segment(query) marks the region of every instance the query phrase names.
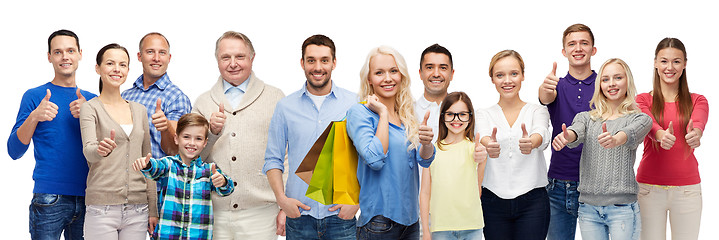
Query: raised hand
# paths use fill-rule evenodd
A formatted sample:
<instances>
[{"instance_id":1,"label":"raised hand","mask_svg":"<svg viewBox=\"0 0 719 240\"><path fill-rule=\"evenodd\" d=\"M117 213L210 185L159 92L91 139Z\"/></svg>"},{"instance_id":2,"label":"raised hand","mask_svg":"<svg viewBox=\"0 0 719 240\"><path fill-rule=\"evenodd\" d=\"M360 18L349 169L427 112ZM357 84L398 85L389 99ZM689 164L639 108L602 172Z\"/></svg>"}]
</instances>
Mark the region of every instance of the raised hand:
<instances>
[{"instance_id":1,"label":"raised hand","mask_svg":"<svg viewBox=\"0 0 719 240\"><path fill-rule=\"evenodd\" d=\"M522 136L519 140L519 146L521 153L526 155L530 154L533 148L532 146L531 137L530 139L524 123L522 123L521 127L523 132Z\"/></svg>"},{"instance_id":2,"label":"raised hand","mask_svg":"<svg viewBox=\"0 0 719 240\"><path fill-rule=\"evenodd\" d=\"M476 140L475 142L474 157L474 161L479 164L486 162L487 156L488 154L486 148L481 144L479 140ZM479 136L478 132L477 134L476 132L475 136Z\"/></svg>"},{"instance_id":3,"label":"raised hand","mask_svg":"<svg viewBox=\"0 0 719 240\"><path fill-rule=\"evenodd\" d=\"M667 150L671 149L673 145L674 145L676 140L676 136L674 135L673 124L671 120L667 128L662 136L659 140L660 144L663 149Z\"/></svg>"},{"instance_id":4,"label":"raised hand","mask_svg":"<svg viewBox=\"0 0 719 240\"><path fill-rule=\"evenodd\" d=\"M72 116L76 118L79 118L80 113L80 109L81 107L86 101L85 97L81 94L81 92L80 88L77 88L76 93L78 99L71 102L69 105Z\"/></svg>"},{"instance_id":5,"label":"raised hand","mask_svg":"<svg viewBox=\"0 0 719 240\"><path fill-rule=\"evenodd\" d=\"M494 126L492 134L488 143L486 147L486 150L490 158L498 158L500 154L501 149L496 137L497 132L497 128L495 127Z\"/></svg>"},{"instance_id":6,"label":"raised hand","mask_svg":"<svg viewBox=\"0 0 719 240\"><path fill-rule=\"evenodd\" d=\"M422 122L419 128L419 134L418 132L419 138L419 142L423 145L430 145L434 135L433 136L432 128L428 126L427 125L428 119L430 115L430 111L428 110L425 114Z\"/></svg>"},{"instance_id":7,"label":"raised hand","mask_svg":"<svg viewBox=\"0 0 719 240\"><path fill-rule=\"evenodd\" d=\"M375 113L379 115L386 114L388 110L386 106L380 102L379 103L379 98L374 94L367 96L365 106Z\"/></svg>"},{"instance_id":8,"label":"raised hand","mask_svg":"<svg viewBox=\"0 0 719 240\"><path fill-rule=\"evenodd\" d=\"M602 123L602 131L603 131L597 138L600 145L607 149L616 147L616 146L620 145L618 140L612 135L607 130L606 122Z\"/></svg>"},{"instance_id":9,"label":"raised hand","mask_svg":"<svg viewBox=\"0 0 719 240\"><path fill-rule=\"evenodd\" d=\"M213 163L211 165L211 173L212 173L211 177L210 177L214 186L219 188L220 187L225 186L225 185L227 182L225 177L216 170L216 165L217 164Z\"/></svg>"},{"instance_id":10,"label":"raised hand","mask_svg":"<svg viewBox=\"0 0 719 240\"><path fill-rule=\"evenodd\" d=\"M143 169L147 168L147 166L150 162L151 154L149 153L145 156L147 157L141 157L137 159L136 160L133 164L132 166L135 171L140 171Z\"/></svg>"},{"instance_id":11,"label":"raised hand","mask_svg":"<svg viewBox=\"0 0 719 240\"><path fill-rule=\"evenodd\" d=\"M169 124L165 114L164 113L161 109L161 100L162 99L158 98L156 104L156 106L155 113L151 115L152 121L152 123L159 132L162 132L168 130L168 126Z\"/></svg>"},{"instance_id":12,"label":"raised hand","mask_svg":"<svg viewBox=\"0 0 719 240\"><path fill-rule=\"evenodd\" d=\"M226 118L225 112L224 109L224 104L220 103L218 112L213 112L210 118L210 129L212 133L212 134L217 135L222 131Z\"/></svg>"},{"instance_id":13,"label":"raised hand","mask_svg":"<svg viewBox=\"0 0 719 240\"><path fill-rule=\"evenodd\" d=\"M552 71L548 74L541 86L541 90L551 93L553 93L556 89L559 79L556 75L557 64L558 63L554 62Z\"/></svg>"},{"instance_id":14,"label":"raised hand","mask_svg":"<svg viewBox=\"0 0 719 240\"><path fill-rule=\"evenodd\" d=\"M103 157L107 157L117 146L115 142L115 131L113 128L110 133L110 138L105 138L101 141L99 143L97 151L99 155Z\"/></svg>"},{"instance_id":15,"label":"raised hand","mask_svg":"<svg viewBox=\"0 0 719 240\"><path fill-rule=\"evenodd\" d=\"M687 125L687 134L685 135L685 139L690 148L694 149L695 148L699 147L701 144L700 140L703 134L698 128L694 128L692 119L689 119L689 121Z\"/></svg>"},{"instance_id":16,"label":"raised hand","mask_svg":"<svg viewBox=\"0 0 719 240\"><path fill-rule=\"evenodd\" d=\"M50 101L51 91L47 88L46 95L42 100L35 110L32 111L30 115L39 122L51 121L57 116L58 112L58 106Z\"/></svg>"},{"instance_id":17,"label":"raised hand","mask_svg":"<svg viewBox=\"0 0 719 240\"><path fill-rule=\"evenodd\" d=\"M552 143L552 146L555 151L559 151L565 147L569 142L568 139L569 139L569 135L567 131L566 124L562 123L562 132L555 137Z\"/></svg>"}]
</instances>

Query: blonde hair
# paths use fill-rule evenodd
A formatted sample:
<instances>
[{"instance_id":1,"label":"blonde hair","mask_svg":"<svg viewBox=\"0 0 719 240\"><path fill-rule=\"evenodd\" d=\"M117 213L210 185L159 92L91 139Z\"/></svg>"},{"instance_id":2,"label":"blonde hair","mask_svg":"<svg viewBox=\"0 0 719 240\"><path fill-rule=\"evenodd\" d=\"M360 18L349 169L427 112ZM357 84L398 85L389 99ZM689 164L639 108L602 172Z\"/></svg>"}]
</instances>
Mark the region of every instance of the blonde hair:
<instances>
[{"instance_id":1,"label":"blonde hair","mask_svg":"<svg viewBox=\"0 0 719 240\"><path fill-rule=\"evenodd\" d=\"M399 86L399 90L395 97L395 112L404 126L407 140L410 144L407 150L416 149L419 145L419 137L418 139L419 124L414 113L414 101L411 94L410 83L411 83L406 63L403 57L394 49L388 46L381 46L371 49L360 72L360 90L359 95L360 99L366 99L369 95L376 94L369 82L369 75L370 71L369 66L371 59L375 56L382 54L392 56L396 63L402 76Z\"/></svg>"},{"instance_id":2,"label":"blonde hair","mask_svg":"<svg viewBox=\"0 0 719 240\"><path fill-rule=\"evenodd\" d=\"M590 115L593 120L603 119L602 115L609 112L608 106L606 98L601 89L601 77L603 74L606 67L610 64L618 64L623 67L627 78L627 90L625 99L622 102L617 110L622 115L639 112L639 110L635 103L636 89L631 71L627 64L622 60L618 58L613 58L606 61L601 67L597 75L597 80L595 80L595 88L593 96L589 103L591 110L589 111Z\"/></svg>"}]
</instances>

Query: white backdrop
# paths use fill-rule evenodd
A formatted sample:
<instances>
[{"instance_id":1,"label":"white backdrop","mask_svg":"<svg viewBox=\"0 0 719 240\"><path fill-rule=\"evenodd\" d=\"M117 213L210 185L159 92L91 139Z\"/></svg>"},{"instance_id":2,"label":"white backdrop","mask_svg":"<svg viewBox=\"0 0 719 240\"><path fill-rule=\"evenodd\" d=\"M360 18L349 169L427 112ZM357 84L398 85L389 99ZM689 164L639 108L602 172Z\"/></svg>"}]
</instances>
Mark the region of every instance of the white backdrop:
<instances>
[{"instance_id":1,"label":"white backdrop","mask_svg":"<svg viewBox=\"0 0 719 240\"><path fill-rule=\"evenodd\" d=\"M302 40L313 34L322 33L333 39L337 47L337 67L333 74L336 83L355 92L359 87L359 70L370 48L380 45L392 45L405 57L411 74L413 95L416 99L422 92L422 85L418 75L419 55L424 48L436 42L446 47L453 53L456 72L449 91L466 91L478 107L485 107L497 102L498 96L488 77L488 64L493 54L504 49L515 49L522 55L526 64L526 74L521 95L523 100L536 103L538 85L551 70L553 60L559 62L558 75L563 76L567 70L567 60L561 54L561 39L563 30L573 23L583 23L591 27L595 35L598 52L593 58L593 68L598 68L606 59L616 57L624 59L632 69L639 92L651 91L654 48L661 39L668 36L680 38L687 46L689 90L706 95L712 107L716 107L717 99L711 92L719 90L710 60L717 56L715 26L719 21L715 11L703 4L674 1L657 1L638 3L631 1L592 1L591 5L583 1L531 2L455 3L448 1L361 1L346 3L335 1L233 1L229 2L199 1L188 3L169 1L132 1L107 2L13 1L0 3L1 46L0 68L5 86L0 88L3 116L0 120L0 139L6 140L14 123L21 97L25 90L49 82L54 75L47 58L47 38L53 31L64 28L78 33L84 57L77 72L77 84L82 88L97 93L98 76L94 71L94 58L100 47L113 42L123 45L135 56L140 38L150 31L162 32L169 40L173 57L168 72L171 78L193 101L213 84L219 75L214 57L214 42L224 31L233 30L245 33L253 42L257 53L254 63L254 72L267 83L278 87L288 94L300 88L305 79L299 64ZM31 176L34 165L32 146L21 160L13 161L7 154L6 144L0 144L1 156L0 166L7 174L0 207L4 217L0 222L0 231L5 239L28 239L28 208L32 193L33 183ZM717 206L712 203L719 201L719 176L713 173L719 165L711 155L712 148L717 146L716 114L713 109L701 146L695 153L699 161L703 187L704 207L700 239L709 239L718 232L713 228L719 221ZM122 89L128 88L141 72L141 66L135 57L131 57L130 76Z\"/></svg>"}]
</instances>

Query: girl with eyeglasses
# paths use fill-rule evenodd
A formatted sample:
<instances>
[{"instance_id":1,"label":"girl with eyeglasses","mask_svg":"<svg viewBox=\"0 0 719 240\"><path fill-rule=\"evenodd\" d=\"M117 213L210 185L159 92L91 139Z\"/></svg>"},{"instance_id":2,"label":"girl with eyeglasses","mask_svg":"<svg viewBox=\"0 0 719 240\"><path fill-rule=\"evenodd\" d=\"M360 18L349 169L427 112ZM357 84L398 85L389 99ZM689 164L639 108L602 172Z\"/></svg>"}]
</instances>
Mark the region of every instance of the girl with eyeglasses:
<instances>
[{"instance_id":1,"label":"girl with eyeglasses","mask_svg":"<svg viewBox=\"0 0 719 240\"><path fill-rule=\"evenodd\" d=\"M484 172L487 154L485 147L475 141L473 107L470 98L463 92L452 92L445 97L440 108L439 124L438 139L434 146L437 150L435 157L436 161L428 168L423 168L422 173L420 200L420 214L424 239L481 239L484 223L480 200L481 192L481 184L484 177Z\"/></svg>"},{"instance_id":2,"label":"girl with eyeglasses","mask_svg":"<svg viewBox=\"0 0 719 240\"><path fill-rule=\"evenodd\" d=\"M549 114L546 107L525 102L520 99L519 93L524 77L524 63L518 52L511 50L504 50L494 55L490 63L489 74L500 97L498 103L485 109L477 111L477 123L482 143L487 149L488 156L481 199L485 222L484 235L487 240L498 239L504 240L513 239L529 240L546 238L550 216L549 199L545 187L547 183L547 169L543 151L549 144L552 130L549 121Z\"/></svg>"}]
</instances>

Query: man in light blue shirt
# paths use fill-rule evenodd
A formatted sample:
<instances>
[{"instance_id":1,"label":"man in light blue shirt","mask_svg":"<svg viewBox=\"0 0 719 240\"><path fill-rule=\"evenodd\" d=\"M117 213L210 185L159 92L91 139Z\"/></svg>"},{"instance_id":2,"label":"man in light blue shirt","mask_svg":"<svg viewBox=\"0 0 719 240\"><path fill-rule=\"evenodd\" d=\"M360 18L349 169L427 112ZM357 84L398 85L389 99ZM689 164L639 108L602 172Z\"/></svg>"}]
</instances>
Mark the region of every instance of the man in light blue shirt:
<instances>
[{"instance_id":1,"label":"man in light blue shirt","mask_svg":"<svg viewBox=\"0 0 719 240\"><path fill-rule=\"evenodd\" d=\"M323 35L314 35L305 40L302 46L301 65L305 73L306 81L302 89L282 99L277 105L270 124L265 160L263 170L266 174L279 205L286 216L286 235L288 239L356 239L355 215L359 208L359 205L324 205L305 196L308 185L294 173L314 143L332 121L338 121L344 118L347 110L358 101L356 94L335 85L331 79L331 72L336 67L335 46L331 39ZM282 174L285 170L283 166L286 150L289 163L289 174L286 189L283 185Z\"/></svg>"}]
</instances>

